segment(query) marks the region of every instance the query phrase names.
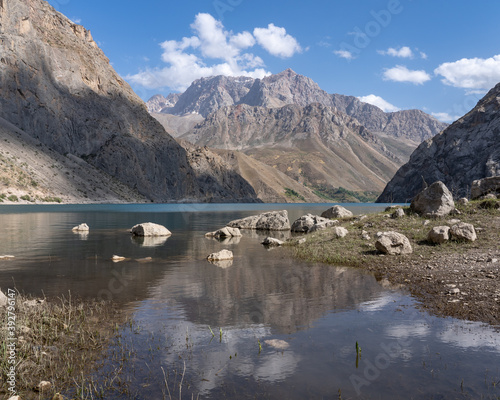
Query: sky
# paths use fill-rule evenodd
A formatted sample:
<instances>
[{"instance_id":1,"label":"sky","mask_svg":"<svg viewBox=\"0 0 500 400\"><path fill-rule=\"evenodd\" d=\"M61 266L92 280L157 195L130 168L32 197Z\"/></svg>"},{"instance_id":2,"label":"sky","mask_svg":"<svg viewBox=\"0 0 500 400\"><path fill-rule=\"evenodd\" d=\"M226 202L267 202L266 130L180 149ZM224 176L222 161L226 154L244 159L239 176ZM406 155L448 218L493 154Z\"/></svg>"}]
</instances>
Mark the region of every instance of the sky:
<instances>
[{"instance_id":1,"label":"sky","mask_svg":"<svg viewBox=\"0 0 500 400\"><path fill-rule=\"evenodd\" d=\"M451 122L469 111L500 79L500 2L496 0L474 2L462 0L340 0L279 1L265 0L146 0L142 3L126 0L49 0L50 4L69 18L91 30L94 39L103 50L116 70L145 102L156 93L165 95L184 91L193 80L206 76L220 75L262 77L280 72L289 68L314 80L326 92L356 96L387 111L419 108L445 122Z\"/></svg>"}]
</instances>

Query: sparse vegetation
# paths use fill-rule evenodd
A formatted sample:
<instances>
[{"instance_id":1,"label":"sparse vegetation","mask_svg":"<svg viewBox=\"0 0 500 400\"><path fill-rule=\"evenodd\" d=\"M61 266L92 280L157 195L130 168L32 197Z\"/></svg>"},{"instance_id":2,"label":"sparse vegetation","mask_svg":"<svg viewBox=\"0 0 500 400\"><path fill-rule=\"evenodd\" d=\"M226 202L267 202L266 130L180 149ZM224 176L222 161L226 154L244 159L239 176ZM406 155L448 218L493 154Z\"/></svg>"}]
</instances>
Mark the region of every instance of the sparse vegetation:
<instances>
[{"instance_id":1,"label":"sparse vegetation","mask_svg":"<svg viewBox=\"0 0 500 400\"><path fill-rule=\"evenodd\" d=\"M292 200L299 200L305 202L306 202L306 199L301 195L294 190L289 188L285 188L285 196L291 199Z\"/></svg>"},{"instance_id":2,"label":"sparse vegetation","mask_svg":"<svg viewBox=\"0 0 500 400\"><path fill-rule=\"evenodd\" d=\"M371 191L351 191L346 189L342 187L336 188L326 185L317 185L312 188L314 193L319 197L324 199L328 201L332 201L342 203L350 203L357 202L366 203L373 202L376 200L380 193Z\"/></svg>"},{"instance_id":3,"label":"sparse vegetation","mask_svg":"<svg viewBox=\"0 0 500 400\"><path fill-rule=\"evenodd\" d=\"M12 202L18 202L19 200L17 196L15 195L10 195L7 199Z\"/></svg>"}]
</instances>

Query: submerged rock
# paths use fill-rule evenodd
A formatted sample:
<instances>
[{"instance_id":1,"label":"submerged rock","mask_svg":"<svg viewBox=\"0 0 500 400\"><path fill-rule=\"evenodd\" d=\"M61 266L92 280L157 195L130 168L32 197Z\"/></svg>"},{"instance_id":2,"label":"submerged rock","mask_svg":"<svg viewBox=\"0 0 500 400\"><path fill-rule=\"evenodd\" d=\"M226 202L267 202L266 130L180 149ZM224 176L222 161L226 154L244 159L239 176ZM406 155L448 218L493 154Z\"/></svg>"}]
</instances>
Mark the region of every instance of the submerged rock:
<instances>
[{"instance_id":1,"label":"submerged rock","mask_svg":"<svg viewBox=\"0 0 500 400\"><path fill-rule=\"evenodd\" d=\"M207 237L224 238L241 237L242 235L239 229L227 226L225 227L220 229L216 231L207 233L204 235Z\"/></svg>"},{"instance_id":2,"label":"submerged rock","mask_svg":"<svg viewBox=\"0 0 500 400\"><path fill-rule=\"evenodd\" d=\"M410 243L408 238L402 234L392 231L387 232L382 232L377 234L378 238L375 244L376 249L385 254L392 255L398 255L411 254L413 251Z\"/></svg>"},{"instance_id":3,"label":"submerged rock","mask_svg":"<svg viewBox=\"0 0 500 400\"><path fill-rule=\"evenodd\" d=\"M281 211L277 211L269 212L236 220L231 221L226 225L229 227L243 229L268 230L274 230L281 231L290 230L290 223L288 217L288 213L285 209Z\"/></svg>"},{"instance_id":4,"label":"submerged rock","mask_svg":"<svg viewBox=\"0 0 500 400\"><path fill-rule=\"evenodd\" d=\"M136 225L131 229L131 233L136 236L152 237L157 236L170 236L171 232L165 227L161 225L149 222Z\"/></svg>"},{"instance_id":5,"label":"submerged rock","mask_svg":"<svg viewBox=\"0 0 500 400\"><path fill-rule=\"evenodd\" d=\"M89 226L85 223L83 223L79 225L72 228L72 231L77 232L89 232Z\"/></svg>"},{"instance_id":6,"label":"submerged rock","mask_svg":"<svg viewBox=\"0 0 500 400\"><path fill-rule=\"evenodd\" d=\"M276 247L281 246L285 243L284 242L278 239L270 237L266 237L262 243L260 243L266 246Z\"/></svg>"},{"instance_id":7,"label":"submerged rock","mask_svg":"<svg viewBox=\"0 0 500 400\"><path fill-rule=\"evenodd\" d=\"M232 260L234 257L232 252L228 250L225 249L218 252L210 254L207 258L207 260L211 261L215 261Z\"/></svg>"}]
</instances>

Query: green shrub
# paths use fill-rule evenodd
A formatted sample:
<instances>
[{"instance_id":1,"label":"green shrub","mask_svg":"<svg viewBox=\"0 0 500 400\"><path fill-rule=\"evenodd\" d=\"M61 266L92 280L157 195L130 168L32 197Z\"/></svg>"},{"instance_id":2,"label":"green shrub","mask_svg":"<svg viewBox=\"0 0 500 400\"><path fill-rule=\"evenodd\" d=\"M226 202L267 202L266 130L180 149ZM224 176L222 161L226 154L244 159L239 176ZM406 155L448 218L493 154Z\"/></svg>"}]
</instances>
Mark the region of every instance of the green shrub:
<instances>
[{"instance_id":1,"label":"green shrub","mask_svg":"<svg viewBox=\"0 0 500 400\"><path fill-rule=\"evenodd\" d=\"M7 198L7 199L12 202L18 202L19 200L17 196L16 195L12 195Z\"/></svg>"}]
</instances>

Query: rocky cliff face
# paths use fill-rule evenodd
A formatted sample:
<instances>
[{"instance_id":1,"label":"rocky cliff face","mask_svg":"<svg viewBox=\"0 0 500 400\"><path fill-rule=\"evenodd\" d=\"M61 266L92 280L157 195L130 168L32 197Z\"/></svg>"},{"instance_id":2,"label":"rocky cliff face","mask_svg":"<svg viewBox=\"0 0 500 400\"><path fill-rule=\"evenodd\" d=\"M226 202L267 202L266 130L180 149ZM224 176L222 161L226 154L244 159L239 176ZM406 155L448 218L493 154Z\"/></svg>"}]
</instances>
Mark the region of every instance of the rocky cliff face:
<instances>
[{"instance_id":1,"label":"rocky cliff face","mask_svg":"<svg viewBox=\"0 0 500 400\"><path fill-rule=\"evenodd\" d=\"M283 172L297 181L313 186L326 184L353 190L381 190L396 170L398 165L397 161L380 140L356 120L329 107L316 103L307 106L289 105L278 108L255 107L246 105L225 107L212 114L202 123L196 126L194 130L182 138L194 143L224 149L234 149L243 150L257 159Z\"/></svg>"},{"instance_id":2,"label":"rocky cliff face","mask_svg":"<svg viewBox=\"0 0 500 400\"><path fill-rule=\"evenodd\" d=\"M439 133L449 125L441 122L420 110L404 110L390 113L386 113L374 105L362 102L355 97L336 94L331 95L333 106L339 111L347 114L357 119L363 125L373 132L378 133L385 134L393 137L412 140L416 143L420 143L424 140L428 139Z\"/></svg>"},{"instance_id":3,"label":"rocky cliff face","mask_svg":"<svg viewBox=\"0 0 500 400\"><path fill-rule=\"evenodd\" d=\"M424 142L414 151L408 163L401 167L379 198L378 202L404 202L413 198L422 188L423 181L430 185L437 180L444 182L456 197L468 196L473 180L500 175L500 84L498 84L478 103L476 107L435 137Z\"/></svg>"},{"instance_id":4,"label":"rocky cliff face","mask_svg":"<svg viewBox=\"0 0 500 400\"><path fill-rule=\"evenodd\" d=\"M109 61L93 40L89 31L73 23L42 0L11 0L0 2L0 36L2 44L0 48L0 116L37 140L61 154L70 154L105 172L153 201L168 201L184 199L204 199L204 183L190 165L186 151L168 135L159 123L149 115L143 102L110 66ZM242 193L242 197L247 197L248 193Z\"/></svg>"},{"instance_id":5,"label":"rocky cliff face","mask_svg":"<svg viewBox=\"0 0 500 400\"><path fill-rule=\"evenodd\" d=\"M171 111L179 99L180 94L176 93L172 93L165 97L159 94L155 95L148 100L146 104L147 108L150 113L167 113Z\"/></svg>"}]
</instances>

